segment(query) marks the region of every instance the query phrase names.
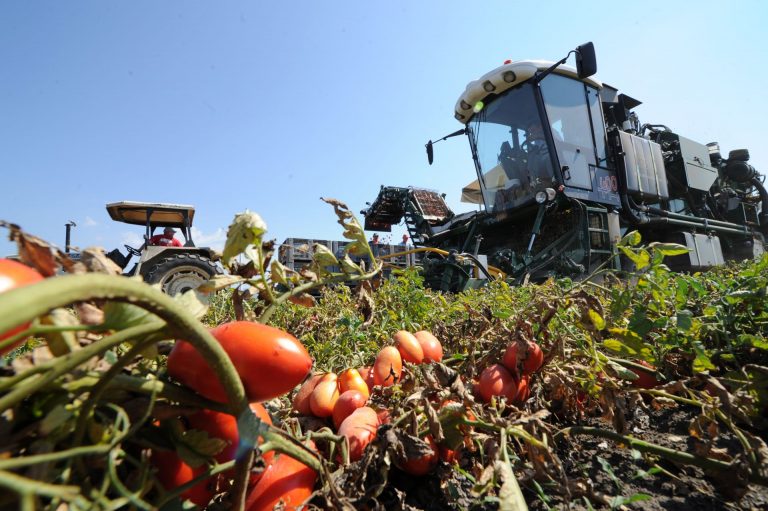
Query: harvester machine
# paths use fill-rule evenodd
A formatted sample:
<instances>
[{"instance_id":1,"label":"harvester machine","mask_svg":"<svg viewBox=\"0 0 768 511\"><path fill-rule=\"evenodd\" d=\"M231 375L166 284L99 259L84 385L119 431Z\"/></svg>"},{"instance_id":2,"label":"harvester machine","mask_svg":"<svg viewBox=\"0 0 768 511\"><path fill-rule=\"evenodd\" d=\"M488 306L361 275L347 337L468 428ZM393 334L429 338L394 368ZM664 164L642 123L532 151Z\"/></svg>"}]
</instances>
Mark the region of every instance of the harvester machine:
<instances>
[{"instance_id":1,"label":"harvester machine","mask_svg":"<svg viewBox=\"0 0 768 511\"><path fill-rule=\"evenodd\" d=\"M764 253L768 218L768 198L762 177L749 162L748 149L733 150L724 157L717 143L702 144L689 139L660 124L642 124L633 109L642 103L597 80L594 47L591 42L575 48L576 69L565 65L568 56L557 62L535 61L508 61L468 85L455 104L455 117L464 127L437 141L464 134L468 140L477 176L461 190L461 201L476 204L478 210L454 215L441 193L420 188L383 186L374 202L363 212L366 230L389 231L393 224L405 223L414 246L424 253L421 260L427 285L438 290L457 291L483 284L495 271L517 281L540 281L553 276L583 278L604 267L621 268L615 246L627 231L638 230L644 242L676 243L688 247L689 253L666 259L669 266L678 271L697 271L729 261L757 257ZM433 141L426 143L429 164L433 161Z\"/></svg>"}]
</instances>

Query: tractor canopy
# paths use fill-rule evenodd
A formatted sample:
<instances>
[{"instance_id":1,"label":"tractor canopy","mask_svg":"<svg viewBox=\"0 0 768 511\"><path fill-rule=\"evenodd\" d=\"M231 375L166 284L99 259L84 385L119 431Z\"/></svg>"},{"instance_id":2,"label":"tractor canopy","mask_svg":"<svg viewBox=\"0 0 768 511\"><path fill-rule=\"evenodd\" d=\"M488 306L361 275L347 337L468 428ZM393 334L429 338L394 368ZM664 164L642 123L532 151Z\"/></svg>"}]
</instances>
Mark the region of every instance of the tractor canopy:
<instances>
[{"instance_id":1,"label":"tractor canopy","mask_svg":"<svg viewBox=\"0 0 768 511\"><path fill-rule=\"evenodd\" d=\"M123 201L107 204L106 206L109 216L115 221L136 225L149 226L153 228L160 226L165 226L183 229L192 225L195 211L194 206L176 204Z\"/></svg>"}]
</instances>

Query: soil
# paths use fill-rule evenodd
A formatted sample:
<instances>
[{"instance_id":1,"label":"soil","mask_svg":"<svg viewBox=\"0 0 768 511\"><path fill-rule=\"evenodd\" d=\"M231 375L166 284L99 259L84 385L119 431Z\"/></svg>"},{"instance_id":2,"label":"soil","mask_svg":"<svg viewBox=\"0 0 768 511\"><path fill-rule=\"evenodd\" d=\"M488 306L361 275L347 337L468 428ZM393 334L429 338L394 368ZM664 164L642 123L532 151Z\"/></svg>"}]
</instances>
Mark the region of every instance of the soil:
<instances>
[{"instance_id":1,"label":"soil","mask_svg":"<svg viewBox=\"0 0 768 511\"><path fill-rule=\"evenodd\" d=\"M532 480L520 480L530 510L567 509L577 511L595 509L639 509L655 511L710 510L768 510L768 488L754 485L740 489L737 477L731 477L729 481L718 481L697 467L679 465L659 458L646 456L608 440L585 435L571 437L559 445L556 452L562 463L568 481L587 491L568 499L556 489L562 485L547 485L539 482L541 490L537 491ZM389 476L389 484L371 508L387 510L486 510L499 509L493 497L479 500L471 494L473 483L461 472L442 462L435 474L422 477L409 476L393 468ZM636 438L681 451L693 452L695 440L689 434L689 425L699 410L682 406L678 408L656 410L637 408L628 419L629 434ZM713 446L734 457L740 450L739 442L730 434L721 430ZM595 418L577 425L606 428L606 424ZM578 424L558 424L559 428ZM623 497L625 502L615 502L617 497ZM631 502L633 496L639 500Z\"/></svg>"}]
</instances>

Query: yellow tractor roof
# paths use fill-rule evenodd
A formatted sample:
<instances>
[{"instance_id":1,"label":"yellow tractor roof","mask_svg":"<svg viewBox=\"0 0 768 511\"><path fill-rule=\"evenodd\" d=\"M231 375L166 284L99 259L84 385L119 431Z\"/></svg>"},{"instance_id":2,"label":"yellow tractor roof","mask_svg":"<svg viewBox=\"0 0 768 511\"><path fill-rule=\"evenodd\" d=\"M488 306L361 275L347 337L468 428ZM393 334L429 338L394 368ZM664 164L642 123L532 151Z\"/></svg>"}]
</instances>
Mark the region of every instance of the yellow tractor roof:
<instances>
[{"instance_id":1,"label":"yellow tractor roof","mask_svg":"<svg viewBox=\"0 0 768 511\"><path fill-rule=\"evenodd\" d=\"M168 226L178 228L192 225L195 208L190 205L124 201L106 204L107 212L114 221L143 226L149 221L150 226Z\"/></svg>"}]
</instances>

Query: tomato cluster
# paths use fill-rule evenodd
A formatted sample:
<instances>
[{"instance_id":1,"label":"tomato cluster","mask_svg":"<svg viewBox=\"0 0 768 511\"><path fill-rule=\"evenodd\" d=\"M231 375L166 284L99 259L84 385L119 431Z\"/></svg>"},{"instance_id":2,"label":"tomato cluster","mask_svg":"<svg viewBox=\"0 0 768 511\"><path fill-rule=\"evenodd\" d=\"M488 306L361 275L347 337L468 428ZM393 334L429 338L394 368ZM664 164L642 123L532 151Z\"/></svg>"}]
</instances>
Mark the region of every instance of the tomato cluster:
<instances>
[{"instance_id":1,"label":"tomato cluster","mask_svg":"<svg viewBox=\"0 0 768 511\"><path fill-rule=\"evenodd\" d=\"M513 341L507 348L500 363L493 364L485 368L482 372L477 383L477 391L480 397L484 402L488 402L495 396L505 397L509 402L520 404L528 400L530 396L530 376L540 369L543 363L544 355L539 345L531 341Z\"/></svg>"},{"instance_id":2,"label":"tomato cluster","mask_svg":"<svg viewBox=\"0 0 768 511\"><path fill-rule=\"evenodd\" d=\"M265 408L259 402L283 395L300 383L311 369L312 359L299 341L289 334L276 328L253 322L240 321L223 324L212 329L211 333L229 356L242 381L252 410L261 421L271 425L272 421ZM312 492L317 475L315 471L288 456L267 452L262 455L267 467L262 473L252 476L246 509L252 511L271 509L281 498L287 509L293 509L307 499ZM227 402L227 396L213 369L191 344L179 339L169 355L167 365L168 374L206 398L221 402ZM189 428L206 432L210 438L223 440L225 447L214 458L219 463L225 463L236 458L240 443L236 418L230 414L204 409L185 418ZM150 458L158 469L158 479L169 490L191 481L203 471L203 467L192 468L182 461L174 451L155 450ZM184 493L182 497L200 506L206 505L213 495L213 487L222 481L205 480Z\"/></svg>"},{"instance_id":3,"label":"tomato cluster","mask_svg":"<svg viewBox=\"0 0 768 511\"><path fill-rule=\"evenodd\" d=\"M347 438L350 461L356 461L361 458L367 445L375 439L379 425L390 422L389 411L385 409L377 410L368 405L369 397L376 387L388 387L401 381L404 364L418 364L441 361L443 356L442 345L431 332L423 331L412 333L400 330L392 336L394 344L381 349L372 366L346 369L340 373L320 373L310 376L294 395L292 403L293 410L300 415L307 415L331 420L339 435ZM424 475L437 464L438 449L431 438L424 438L428 445L433 446L433 454L406 461L400 465L402 469L414 475Z\"/></svg>"}]
</instances>

